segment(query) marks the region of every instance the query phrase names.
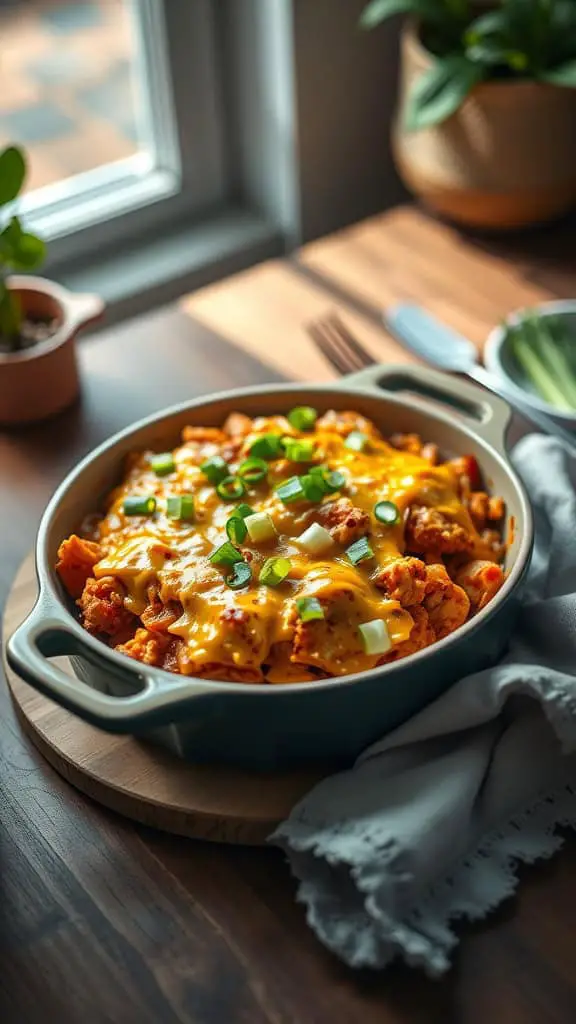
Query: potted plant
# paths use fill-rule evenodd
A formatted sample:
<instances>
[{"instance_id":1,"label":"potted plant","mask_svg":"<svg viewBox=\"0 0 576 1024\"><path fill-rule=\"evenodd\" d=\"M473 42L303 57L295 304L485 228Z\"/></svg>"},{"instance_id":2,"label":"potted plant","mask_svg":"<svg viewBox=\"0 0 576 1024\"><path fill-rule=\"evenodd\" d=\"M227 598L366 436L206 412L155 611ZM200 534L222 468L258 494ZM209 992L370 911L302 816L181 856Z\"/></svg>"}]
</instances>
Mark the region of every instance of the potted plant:
<instances>
[{"instance_id":1,"label":"potted plant","mask_svg":"<svg viewBox=\"0 0 576 1024\"><path fill-rule=\"evenodd\" d=\"M0 213L1 217L0 230L0 426L11 426L47 418L69 405L78 396L79 384L74 339L79 329L103 315L103 304L97 296L73 294L62 287L44 278L28 276L13 276L12 271L33 271L44 261L45 245L38 237L24 230L20 219L13 211L13 205L22 190L26 174L26 161L22 149L9 147L0 152Z\"/></svg>"},{"instance_id":2,"label":"potted plant","mask_svg":"<svg viewBox=\"0 0 576 1024\"><path fill-rule=\"evenodd\" d=\"M576 0L441 0L373 0L365 7L360 24L370 29L395 13L412 14L404 26L401 41L401 76L399 106L392 133L393 152L399 172L407 186L440 213L466 225L484 228L515 228L551 219L573 206L576 201Z\"/></svg>"}]
</instances>

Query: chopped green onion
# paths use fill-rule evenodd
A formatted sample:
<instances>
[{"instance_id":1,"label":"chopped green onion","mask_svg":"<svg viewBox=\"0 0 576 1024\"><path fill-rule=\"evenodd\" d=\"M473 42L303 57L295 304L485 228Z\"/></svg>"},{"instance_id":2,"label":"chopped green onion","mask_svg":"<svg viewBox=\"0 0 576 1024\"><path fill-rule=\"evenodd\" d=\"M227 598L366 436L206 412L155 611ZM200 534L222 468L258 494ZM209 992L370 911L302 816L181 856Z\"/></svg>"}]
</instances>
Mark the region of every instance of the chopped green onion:
<instances>
[{"instance_id":1,"label":"chopped green onion","mask_svg":"<svg viewBox=\"0 0 576 1024\"><path fill-rule=\"evenodd\" d=\"M385 622L379 618L362 624L358 626L362 639L365 652L369 655L379 655L387 653L390 649L392 645Z\"/></svg>"},{"instance_id":2,"label":"chopped green onion","mask_svg":"<svg viewBox=\"0 0 576 1024\"><path fill-rule=\"evenodd\" d=\"M123 506L123 511L126 516L148 516L153 514L156 508L156 499L151 496L129 496L124 499Z\"/></svg>"},{"instance_id":3,"label":"chopped green onion","mask_svg":"<svg viewBox=\"0 0 576 1024\"><path fill-rule=\"evenodd\" d=\"M339 471L330 471L326 466L311 466L308 470L308 476L313 477L318 484L322 487L325 493L333 493L342 489L346 484L346 478L344 474Z\"/></svg>"},{"instance_id":4,"label":"chopped green onion","mask_svg":"<svg viewBox=\"0 0 576 1024\"><path fill-rule=\"evenodd\" d=\"M369 442L369 438L365 433L358 431L352 431L345 440L345 447L355 451L362 452L366 450Z\"/></svg>"},{"instance_id":5,"label":"chopped green onion","mask_svg":"<svg viewBox=\"0 0 576 1024\"><path fill-rule=\"evenodd\" d=\"M255 484L261 481L267 476L268 468L267 462L260 458L250 457L242 462L238 469L238 475L249 485Z\"/></svg>"},{"instance_id":6,"label":"chopped green onion","mask_svg":"<svg viewBox=\"0 0 576 1024\"><path fill-rule=\"evenodd\" d=\"M323 481L325 489L329 493L333 493L342 490L346 483L346 477L339 471L329 471L324 474Z\"/></svg>"},{"instance_id":7,"label":"chopped green onion","mask_svg":"<svg viewBox=\"0 0 576 1024\"><path fill-rule=\"evenodd\" d=\"M244 519L240 516L231 516L226 523L226 530L229 540L234 544L240 544L245 540L247 533L247 528Z\"/></svg>"},{"instance_id":8,"label":"chopped green onion","mask_svg":"<svg viewBox=\"0 0 576 1024\"><path fill-rule=\"evenodd\" d=\"M383 500L377 503L374 507L374 514L376 519L387 525L394 525L400 521L400 511L396 504L390 501Z\"/></svg>"},{"instance_id":9,"label":"chopped green onion","mask_svg":"<svg viewBox=\"0 0 576 1024\"><path fill-rule=\"evenodd\" d=\"M296 540L297 544L312 554L319 554L331 547L334 543L332 536L324 527L317 523L312 523Z\"/></svg>"},{"instance_id":10,"label":"chopped green onion","mask_svg":"<svg viewBox=\"0 0 576 1024\"><path fill-rule=\"evenodd\" d=\"M285 481L276 488L276 492L283 503L288 504L302 500L304 496L304 489L301 480L298 476L293 476Z\"/></svg>"},{"instance_id":11,"label":"chopped green onion","mask_svg":"<svg viewBox=\"0 0 576 1024\"><path fill-rule=\"evenodd\" d=\"M317 503L321 501L325 493L324 485L315 475L307 474L299 478L306 499L311 502Z\"/></svg>"},{"instance_id":12,"label":"chopped green onion","mask_svg":"<svg viewBox=\"0 0 576 1024\"><path fill-rule=\"evenodd\" d=\"M301 621L305 623L311 621L324 619L325 615L322 606L317 598L305 598L296 599L296 605L298 614Z\"/></svg>"},{"instance_id":13,"label":"chopped green onion","mask_svg":"<svg viewBox=\"0 0 576 1024\"><path fill-rule=\"evenodd\" d=\"M191 495L181 495L177 496L171 496L167 498L167 504L166 513L168 518L183 521L193 521L195 512L194 505L194 497Z\"/></svg>"},{"instance_id":14,"label":"chopped green onion","mask_svg":"<svg viewBox=\"0 0 576 1024\"><path fill-rule=\"evenodd\" d=\"M216 488L218 494L224 501L235 501L242 497L245 492L245 485L239 476L229 475L219 482Z\"/></svg>"},{"instance_id":15,"label":"chopped green onion","mask_svg":"<svg viewBox=\"0 0 576 1024\"><path fill-rule=\"evenodd\" d=\"M209 559L212 564L226 566L231 565L244 560L242 555L228 540L213 551Z\"/></svg>"},{"instance_id":16,"label":"chopped green onion","mask_svg":"<svg viewBox=\"0 0 576 1024\"><path fill-rule=\"evenodd\" d=\"M256 457L269 461L280 457L282 453L282 440L280 434L268 433L260 436L254 440L250 446L249 451L250 455Z\"/></svg>"},{"instance_id":17,"label":"chopped green onion","mask_svg":"<svg viewBox=\"0 0 576 1024\"><path fill-rule=\"evenodd\" d=\"M247 503L240 503L231 513L226 525L226 531L229 538L232 543L239 544L243 542L247 534L247 528L245 522L246 517L254 514L254 510Z\"/></svg>"},{"instance_id":18,"label":"chopped green onion","mask_svg":"<svg viewBox=\"0 0 576 1024\"><path fill-rule=\"evenodd\" d=\"M285 453L285 457L290 461L300 463L312 461L314 457L314 445L312 441L307 439L296 439L287 437L282 440Z\"/></svg>"},{"instance_id":19,"label":"chopped green onion","mask_svg":"<svg viewBox=\"0 0 576 1024\"><path fill-rule=\"evenodd\" d=\"M287 418L293 429L304 432L314 428L318 415L317 411L313 407L303 406L294 408L287 414Z\"/></svg>"},{"instance_id":20,"label":"chopped green onion","mask_svg":"<svg viewBox=\"0 0 576 1024\"><path fill-rule=\"evenodd\" d=\"M241 503L229 514L234 517L239 517L243 519L250 515L254 514L254 509L246 503Z\"/></svg>"},{"instance_id":21,"label":"chopped green onion","mask_svg":"<svg viewBox=\"0 0 576 1024\"><path fill-rule=\"evenodd\" d=\"M374 557L374 553L366 537L362 537L349 546L346 550L346 554L350 560L355 565L364 560L370 559Z\"/></svg>"},{"instance_id":22,"label":"chopped green onion","mask_svg":"<svg viewBox=\"0 0 576 1024\"><path fill-rule=\"evenodd\" d=\"M232 573L224 578L228 587L232 589L239 589L247 584L252 579L252 570L249 564L244 561L240 561L233 564Z\"/></svg>"},{"instance_id":23,"label":"chopped green onion","mask_svg":"<svg viewBox=\"0 0 576 1024\"><path fill-rule=\"evenodd\" d=\"M324 480L317 471L299 477L295 476L285 481L276 488L276 492L283 503L288 504L303 500L305 500L316 503L320 502L326 492Z\"/></svg>"},{"instance_id":24,"label":"chopped green onion","mask_svg":"<svg viewBox=\"0 0 576 1024\"><path fill-rule=\"evenodd\" d=\"M203 462L200 467L201 471L213 485L217 485L221 481L230 474L229 468L225 460L220 456L216 455Z\"/></svg>"},{"instance_id":25,"label":"chopped green onion","mask_svg":"<svg viewBox=\"0 0 576 1024\"><path fill-rule=\"evenodd\" d=\"M272 539L277 536L273 520L267 513L259 512L246 517L244 521L246 525L250 539L255 543L267 541Z\"/></svg>"},{"instance_id":26,"label":"chopped green onion","mask_svg":"<svg viewBox=\"0 0 576 1024\"><path fill-rule=\"evenodd\" d=\"M286 579L291 569L291 563L288 559L281 557L272 557L265 561L260 571L259 580L261 583L271 587L277 586Z\"/></svg>"},{"instance_id":27,"label":"chopped green onion","mask_svg":"<svg viewBox=\"0 0 576 1024\"><path fill-rule=\"evenodd\" d=\"M157 476L164 476L174 472L176 465L172 453L167 452L164 453L153 455L150 460L150 465Z\"/></svg>"}]
</instances>

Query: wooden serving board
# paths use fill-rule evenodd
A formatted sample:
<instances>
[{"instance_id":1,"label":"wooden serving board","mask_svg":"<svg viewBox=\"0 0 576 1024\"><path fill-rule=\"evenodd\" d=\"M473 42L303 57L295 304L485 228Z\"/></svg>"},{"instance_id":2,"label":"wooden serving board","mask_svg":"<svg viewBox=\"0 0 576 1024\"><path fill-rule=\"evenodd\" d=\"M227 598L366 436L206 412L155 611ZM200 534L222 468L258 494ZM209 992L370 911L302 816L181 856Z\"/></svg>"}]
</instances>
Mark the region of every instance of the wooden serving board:
<instances>
[{"instance_id":1,"label":"wooden serving board","mask_svg":"<svg viewBox=\"0 0 576 1024\"><path fill-rule=\"evenodd\" d=\"M10 669L3 654L4 668L16 710L24 731L47 760L68 782L101 804L141 823L180 835L217 842L256 845L263 844L276 825L283 820L298 801L325 774L317 769L267 774L246 771L223 765L196 765L181 760L163 749L131 736L112 735L87 724L26 684ZM32 609L37 593L33 554L29 554L21 567L10 590L4 614L3 635L6 640ZM58 659L61 666L75 678L67 659Z\"/></svg>"}]
</instances>

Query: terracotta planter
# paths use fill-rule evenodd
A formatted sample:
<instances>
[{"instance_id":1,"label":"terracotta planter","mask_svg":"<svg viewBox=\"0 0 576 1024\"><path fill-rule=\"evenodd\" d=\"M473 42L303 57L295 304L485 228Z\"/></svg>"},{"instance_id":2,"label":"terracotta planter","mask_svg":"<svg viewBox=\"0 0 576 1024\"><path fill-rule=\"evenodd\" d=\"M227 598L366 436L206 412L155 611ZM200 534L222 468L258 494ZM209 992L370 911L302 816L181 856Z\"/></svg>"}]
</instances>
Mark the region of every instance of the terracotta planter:
<instances>
[{"instance_id":1,"label":"terracotta planter","mask_svg":"<svg viewBox=\"0 0 576 1024\"><path fill-rule=\"evenodd\" d=\"M9 287L18 293L25 314L36 318L58 320L58 330L48 339L34 346L15 353L0 353L0 426L15 426L45 419L59 412L72 403L79 393L79 382L75 346L75 339L79 329L103 316L104 304L98 296L89 294L75 294L46 279L29 276L14 276L9 279Z\"/></svg>"},{"instance_id":2,"label":"terracotta planter","mask_svg":"<svg viewBox=\"0 0 576 1024\"><path fill-rule=\"evenodd\" d=\"M403 128L403 114L409 89L416 78L431 65L433 58L419 41L416 24L408 22L402 35L400 101L392 139L394 156L400 174L408 188L438 212L457 222L474 227L494 229L517 228L552 219L576 205L576 90L527 81L498 81L483 83L476 87L460 109L445 123L410 134Z\"/></svg>"}]
</instances>

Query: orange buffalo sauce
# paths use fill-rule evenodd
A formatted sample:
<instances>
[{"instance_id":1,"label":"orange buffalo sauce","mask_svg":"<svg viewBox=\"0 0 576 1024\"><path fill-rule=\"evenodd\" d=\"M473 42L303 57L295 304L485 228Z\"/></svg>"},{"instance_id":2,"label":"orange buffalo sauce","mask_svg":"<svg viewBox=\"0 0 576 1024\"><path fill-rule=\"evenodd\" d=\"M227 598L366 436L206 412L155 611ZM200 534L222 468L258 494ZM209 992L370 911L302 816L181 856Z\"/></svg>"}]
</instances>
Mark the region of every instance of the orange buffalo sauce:
<instances>
[{"instance_id":1,"label":"orange buffalo sauce","mask_svg":"<svg viewBox=\"0 0 576 1024\"><path fill-rule=\"evenodd\" d=\"M172 452L173 470L161 476L153 470L153 452L132 454L122 481L109 496L104 516L95 524L93 516L85 536L98 545L99 558L88 568L90 597L97 602L106 580L106 601L114 584L129 622L133 620L133 639L118 645L111 629L102 638L132 656L187 674L278 683L360 671L411 653L435 640L435 622L451 595L445 589L460 590L447 573L442 594L437 573L427 578L426 564L443 560L432 534L430 551L408 552L405 523L412 508L436 510L438 522L460 527L460 536L470 537L470 553L482 543L460 491L457 469L451 464L433 465L420 455L397 449L382 438L374 425L353 413L331 413L318 420L311 431L297 432L283 416L242 421L242 433L196 428L185 431L186 440ZM282 449L266 463L265 479L247 486L238 501L224 501L201 467L215 455L224 458L230 475L236 476L255 442L264 435L305 440L313 455L306 463L289 462ZM229 585L231 566L214 564L210 556L227 541L226 523L240 501L269 516L274 528L271 538L256 543L247 536L235 547L251 571L250 581L236 589ZM340 488L313 501L283 502L276 488L292 476L305 476L313 466L343 474ZM315 522L332 536L325 550L317 554L305 548L298 538ZM259 580L264 562L273 557L288 560L290 572L275 586ZM194 497L194 520L181 521L168 516L168 499L184 495ZM372 650L360 627L377 620L383 623L387 649ZM126 515L125 499L145 495L155 498L155 510L149 515ZM144 628L141 617L149 622L151 603L174 611L160 620L163 636ZM94 606L84 597L79 602L86 627L97 633L107 616L91 617ZM396 523L381 523L373 511L379 501L391 502L398 512ZM298 602L315 599L324 617L303 621ZM359 537L367 541L371 555L355 564L348 550ZM361 450L348 446L352 427L367 439ZM64 582L66 577L66 541L62 546L59 567ZM468 611L464 593L459 605ZM443 535L435 525L439 545Z\"/></svg>"}]
</instances>

